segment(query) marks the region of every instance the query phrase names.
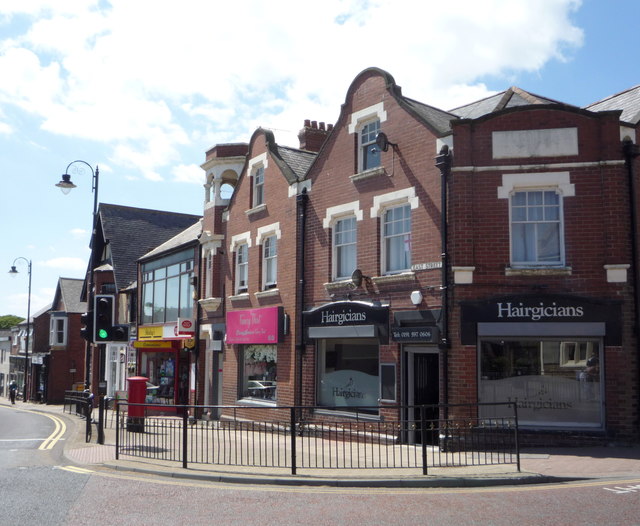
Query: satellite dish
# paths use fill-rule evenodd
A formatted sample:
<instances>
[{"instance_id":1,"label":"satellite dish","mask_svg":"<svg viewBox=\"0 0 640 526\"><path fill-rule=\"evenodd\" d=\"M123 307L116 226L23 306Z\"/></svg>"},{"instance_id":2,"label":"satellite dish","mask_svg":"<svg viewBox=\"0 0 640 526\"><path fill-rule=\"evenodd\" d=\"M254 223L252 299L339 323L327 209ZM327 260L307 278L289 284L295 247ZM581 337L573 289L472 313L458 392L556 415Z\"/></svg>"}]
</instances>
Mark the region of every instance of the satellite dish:
<instances>
[{"instance_id":1,"label":"satellite dish","mask_svg":"<svg viewBox=\"0 0 640 526\"><path fill-rule=\"evenodd\" d=\"M362 284L363 276L362 271L359 269L355 269L352 274L351 279L351 280L353 284L356 288L361 286L360 285Z\"/></svg>"},{"instance_id":2,"label":"satellite dish","mask_svg":"<svg viewBox=\"0 0 640 526\"><path fill-rule=\"evenodd\" d=\"M379 132L376 137L375 141L380 150L384 152L388 151L389 144L390 144L386 135L384 132Z\"/></svg>"}]
</instances>

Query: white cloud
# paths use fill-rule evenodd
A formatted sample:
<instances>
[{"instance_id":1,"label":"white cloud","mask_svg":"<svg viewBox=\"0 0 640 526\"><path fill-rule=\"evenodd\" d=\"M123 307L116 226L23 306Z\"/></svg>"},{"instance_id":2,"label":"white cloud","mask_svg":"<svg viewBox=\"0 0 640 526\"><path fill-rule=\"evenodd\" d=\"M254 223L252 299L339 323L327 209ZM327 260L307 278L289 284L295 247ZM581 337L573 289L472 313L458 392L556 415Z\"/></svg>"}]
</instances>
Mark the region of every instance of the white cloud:
<instances>
[{"instance_id":1,"label":"white cloud","mask_svg":"<svg viewBox=\"0 0 640 526\"><path fill-rule=\"evenodd\" d=\"M86 270L87 266L87 260L85 259L73 257L57 257L59 258L54 258L41 262L40 265L49 268L60 269L68 273L75 271L82 271Z\"/></svg>"},{"instance_id":2,"label":"white cloud","mask_svg":"<svg viewBox=\"0 0 640 526\"><path fill-rule=\"evenodd\" d=\"M174 176L174 181L179 182L183 182L195 184L202 184L204 177L204 172L200 166L195 164L186 165L182 164L173 168L172 172Z\"/></svg>"},{"instance_id":3,"label":"white cloud","mask_svg":"<svg viewBox=\"0 0 640 526\"><path fill-rule=\"evenodd\" d=\"M276 5L253 0L222 3L199 0L185 0L179 4L146 0L112 0L107 4L96 1L12 0L3 2L0 24L18 14L34 16L23 32L0 41L0 106L16 106L40 119L42 128L50 133L105 142L112 146L111 160L119 172L125 169L149 180L161 181L163 168L194 159L181 159L181 149L197 138L206 145L247 139L258 125L296 133L305 118L334 123L350 82L364 68L376 65L392 73L407 95L445 110L487 95L489 90L478 79L487 76L507 76L519 71L537 71L551 60L567 60L572 49L582 44L582 34L569 17L581 4L576 0L460 0L454 4L421 0L400 2L388 0L326 0L309 9L303 1L281 0ZM187 165L180 164L173 170L177 181L194 182ZM0 133L12 126L11 120L0 123Z\"/></svg>"}]
</instances>

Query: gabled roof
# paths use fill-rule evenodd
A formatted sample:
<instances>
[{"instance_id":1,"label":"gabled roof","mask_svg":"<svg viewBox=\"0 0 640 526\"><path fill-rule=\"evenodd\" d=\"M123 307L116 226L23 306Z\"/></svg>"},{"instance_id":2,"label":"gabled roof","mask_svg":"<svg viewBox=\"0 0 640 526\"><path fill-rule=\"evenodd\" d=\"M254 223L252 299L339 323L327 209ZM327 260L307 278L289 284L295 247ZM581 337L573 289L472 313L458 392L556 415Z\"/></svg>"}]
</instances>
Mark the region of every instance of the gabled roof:
<instances>
[{"instance_id":1,"label":"gabled roof","mask_svg":"<svg viewBox=\"0 0 640 526\"><path fill-rule=\"evenodd\" d=\"M145 260L159 255L163 253L170 252L186 245L190 243L198 241L198 239L202 231L202 221L200 220L170 239L163 243L140 258Z\"/></svg>"},{"instance_id":2,"label":"gabled roof","mask_svg":"<svg viewBox=\"0 0 640 526\"><path fill-rule=\"evenodd\" d=\"M64 306L64 311L68 313L82 313L86 312L86 302L81 301L81 296L84 283L83 279L63 278L59 278L54 299L52 306L57 306L61 301Z\"/></svg>"},{"instance_id":3,"label":"gabled roof","mask_svg":"<svg viewBox=\"0 0 640 526\"><path fill-rule=\"evenodd\" d=\"M558 104L567 105L557 101L531 93L514 86L506 90L491 96L451 110L452 113L463 119L473 119L512 107L540 104Z\"/></svg>"},{"instance_id":4,"label":"gabled roof","mask_svg":"<svg viewBox=\"0 0 640 526\"><path fill-rule=\"evenodd\" d=\"M309 168L317 155L316 153L284 146L277 145L277 151L280 157L291 169L299 181L300 180L304 179Z\"/></svg>"},{"instance_id":5,"label":"gabled roof","mask_svg":"<svg viewBox=\"0 0 640 526\"><path fill-rule=\"evenodd\" d=\"M451 130L450 120L457 118L457 115L439 109L405 97L399 100L400 104L406 107L415 114L421 118L424 122L428 123L438 136L449 134Z\"/></svg>"},{"instance_id":6,"label":"gabled roof","mask_svg":"<svg viewBox=\"0 0 640 526\"><path fill-rule=\"evenodd\" d=\"M586 110L595 111L622 110L621 121L635 125L640 122L640 84L629 89L596 102L585 107Z\"/></svg>"},{"instance_id":7,"label":"gabled roof","mask_svg":"<svg viewBox=\"0 0 640 526\"><path fill-rule=\"evenodd\" d=\"M200 219L201 215L194 215L108 204L100 204L98 213L99 219L98 232L102 231L105 244L109 242L116 289L119 290L127 286L137 279L137 260L142 256L192 225ZM102 247L94 247L95 250Z\"/></svg>"}]
</instances>

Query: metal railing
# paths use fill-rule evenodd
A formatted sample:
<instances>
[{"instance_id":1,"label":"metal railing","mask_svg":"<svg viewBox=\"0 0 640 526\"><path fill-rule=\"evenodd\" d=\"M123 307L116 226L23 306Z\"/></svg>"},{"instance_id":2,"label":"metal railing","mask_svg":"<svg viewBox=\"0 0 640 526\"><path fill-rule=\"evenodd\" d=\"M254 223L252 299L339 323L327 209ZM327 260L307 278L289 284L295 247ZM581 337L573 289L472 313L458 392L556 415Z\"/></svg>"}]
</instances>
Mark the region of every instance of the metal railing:
<instances>
[{"instance_id":1,"label":"metal railing","mask_svg":"<svg viewBox=\"0 0 640 526\"><path fill-rule=\"evenodd\" d=\"M67 405L70 413L75 410L76 415L83 417L86 423L85 428L85 441L90 443L92 435L92 422L93 394L87 391L66 390L64 399L63 412L67 412Z\"/></svg>"},{"instance_id":2,"label":"metal railing","mask_svg":"<svg viewBox=\"0 0 640 526\"><path fill-rule=\"evenodd\" d=\"M344 408L224 406L163 406L164 410L175 411L175 416L152 416L157 405L120 403L116 409L116 459L123 455L178 462L185 468L191 463L289 469L293 475L300 469L391 469L414 468L426 475L430 467L460 467L505 464L514 464L520 472L517 406L513 403L480 405L504 406L501 412L510 416L489 419L477 417L479 405L417 406L391 406L398 415L418 415L417 418L389 418L390 406L375 408L350 408L349 416L345 416ZM202 414L204 409L223 414L219 420L204 420L192 418L189 414ZM145 416L133 418L120 412L122 407ZM384 417L373 417L372 410L384 409ZM448 418L427 418L433 414L453 414ZM341 409L340 413L332 414L326 409Z\"/></svg>"}]
</instances>

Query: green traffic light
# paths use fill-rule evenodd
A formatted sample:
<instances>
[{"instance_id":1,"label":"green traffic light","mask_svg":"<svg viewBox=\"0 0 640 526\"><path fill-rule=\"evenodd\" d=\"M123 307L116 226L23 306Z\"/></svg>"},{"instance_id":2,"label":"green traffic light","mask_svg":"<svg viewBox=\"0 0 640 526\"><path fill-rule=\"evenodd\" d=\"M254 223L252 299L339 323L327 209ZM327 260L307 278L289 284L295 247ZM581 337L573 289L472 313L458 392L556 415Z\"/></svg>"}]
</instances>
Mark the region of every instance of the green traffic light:
<instances>
[{"instance_id":1,"label":"green traffic light","mask_svg":"<svg viewBox=\"0 0 640 526\"><path fill-rule=\"evenodd\" d=\"M98 337L101 339L106 339L108 335L108 333L106 329L100 329L98 332Z\"/></svg>"}]
</instances>

